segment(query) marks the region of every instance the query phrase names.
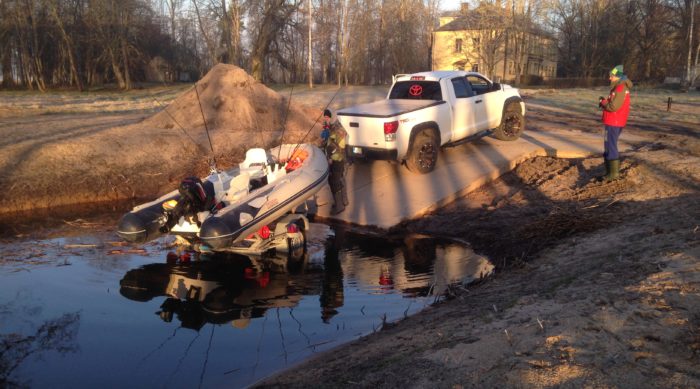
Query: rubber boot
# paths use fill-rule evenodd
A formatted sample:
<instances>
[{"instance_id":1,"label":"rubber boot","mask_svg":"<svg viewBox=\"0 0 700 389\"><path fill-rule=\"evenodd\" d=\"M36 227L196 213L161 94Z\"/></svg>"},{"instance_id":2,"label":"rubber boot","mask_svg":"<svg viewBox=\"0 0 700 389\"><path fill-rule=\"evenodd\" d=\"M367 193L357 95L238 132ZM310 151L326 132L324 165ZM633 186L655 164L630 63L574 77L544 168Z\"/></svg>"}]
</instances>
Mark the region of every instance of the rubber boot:
<instances>
[{"instance_id":1,"label":"rubber boot","mask_svg":"<svg viewBox=\"0 0 700 389\"><path fill-rule=\"evenodd\" d=\"M343 204L343 201L341 191L338 191L333 193L334 204L331 210L331 215L335 215L340 213L344 211L345 207Z\"/></svg>"},{"instance_id":2,"label":"rubber boot","mask_svg":"<svg viewBox=\"0 0 700 389\"><path fill-rule=\"evenodd\" d=\"M609 168L608 172L605 177L606 182L607 181L614 181L619 179L620 162L621 161L619 159L607 161L609 164Z\"/></svg>"},{"instance_id":3,"label":"rubber boot","mask_svg":"<svg viewBox=\"0 0 700 389\"><path fill-rule=\"evenodd\" d=\"M605 170L605 174L601 176L598 176L594 179L599 182L606 181L608 178L610 174L610 161L606 159L604 159Z\"/></svg>"}]
</instances>

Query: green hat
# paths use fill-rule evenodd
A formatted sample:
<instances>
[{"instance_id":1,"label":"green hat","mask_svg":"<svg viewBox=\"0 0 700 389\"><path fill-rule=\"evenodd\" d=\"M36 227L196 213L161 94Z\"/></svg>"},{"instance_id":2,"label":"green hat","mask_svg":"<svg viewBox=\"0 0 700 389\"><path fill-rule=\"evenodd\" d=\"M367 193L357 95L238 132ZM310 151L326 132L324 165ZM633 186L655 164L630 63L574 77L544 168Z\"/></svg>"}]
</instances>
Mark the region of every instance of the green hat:
<instances>
[{"instance_id":1,"label":"green hat","mask_svg":"<svg viewBox=\"0 0 700 389\"><path fill-rule=\"evenodd\" d=\"M617 65L610 71L610 75L613 76L618 77L620 78L624 76L623 67L623 65Z\"/></svg>"}]
</instances>

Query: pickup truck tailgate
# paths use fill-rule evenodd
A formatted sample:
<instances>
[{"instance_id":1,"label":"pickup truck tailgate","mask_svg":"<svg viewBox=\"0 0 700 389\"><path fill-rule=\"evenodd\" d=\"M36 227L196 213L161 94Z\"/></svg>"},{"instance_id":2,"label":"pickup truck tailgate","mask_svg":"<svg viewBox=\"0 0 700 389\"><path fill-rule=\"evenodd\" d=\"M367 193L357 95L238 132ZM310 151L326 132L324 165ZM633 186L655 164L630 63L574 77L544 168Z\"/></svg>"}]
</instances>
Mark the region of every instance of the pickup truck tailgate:
<instances>
[{"instance_id":1,"label":"pickup truck tailgate","mask_svg":"<svg viewBox=\"0 0 700 389\"><path fill-rule=\"evenodd\" d=\"M387 144L384 137L384 123L396 120L397 116L441 103L443 101L428 100L390 99L388 100L381 100L366 104L359 105L343 109L337 113L338 120L346 131L348 135L347 142L349 146L359 146L373 148L395 148L394 142Z\"/></svg>"}]
</instances>

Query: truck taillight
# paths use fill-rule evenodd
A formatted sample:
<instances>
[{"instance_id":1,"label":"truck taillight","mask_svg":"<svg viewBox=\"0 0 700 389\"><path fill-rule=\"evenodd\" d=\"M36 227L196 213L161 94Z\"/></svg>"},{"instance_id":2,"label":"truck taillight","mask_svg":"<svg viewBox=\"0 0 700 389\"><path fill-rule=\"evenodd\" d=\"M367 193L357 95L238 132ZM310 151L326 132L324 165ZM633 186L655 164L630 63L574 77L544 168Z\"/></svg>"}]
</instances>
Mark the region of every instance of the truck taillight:
<instances>
[{"instance_id":1,"label":"truck taillight","mask_svg":"<svg viewBox=\"0 0 700 389\"><path fill-rule=\"evenodd\" d=\"M391 122L386 122L384 123L384 127L385 141L395 141L396 139L396 133L398 129L399 125L399 121L393 121Z\"/></svg>"}]
</instances>

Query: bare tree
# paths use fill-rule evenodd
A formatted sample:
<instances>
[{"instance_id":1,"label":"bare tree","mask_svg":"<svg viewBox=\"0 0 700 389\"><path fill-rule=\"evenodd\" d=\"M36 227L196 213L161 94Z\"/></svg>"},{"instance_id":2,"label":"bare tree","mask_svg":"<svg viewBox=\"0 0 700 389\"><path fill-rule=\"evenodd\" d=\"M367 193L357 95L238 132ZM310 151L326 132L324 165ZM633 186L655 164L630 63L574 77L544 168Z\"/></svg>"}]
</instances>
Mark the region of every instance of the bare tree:
<instances>
[{"instance_id":1,"label":"bare tree","mask_svg":"<svg viewBox=\"0 0 700 389\"><path fill-rule=\"evenodd\" d=\"M270 53L272 45L279 32L283 30L285 26L301 4L301 0L264 0L255 5L252 10L255 22L253 31L250 31L252 36L251 59L251 75L257 80L264 80L266 73L266 57Z\"/></svg>"},{"instance_id":2,"label":"bare tree","mask_svg":"<svg viewBox=\"0 0 700 389\"><path fill-rule=\"evenodd\" d=\"M313 88L313 60L312 37L312 10L313 8L311 0L308 3L308 21L307 19L308 27L308 60L307 64L308 80L309 88Z\"/></svg>"},{"instance_id":3,"label":"bare tree","mask_svg":"<svg viewBox=\"0 0 700 389\"><path fill-rule=\"evenodd\" d=\"M0 1L0 15L6 15L0 19L0 67L2 70L2 82L0 86L5 87L14 87L14 78L12 72L12 59L13 43L12 26L10 20L7 16L9 13L9 8L7 2Z\"/></svg>"},{"instance_id":4,"label":"bare tree","mask_svg":"<svg viewBox=\"0 0 700 389\"><path fill-rule=\"evenodd\" d=\"M75 49L72 37L67 32L63 22L63 17L59 13L59 5L56 0L47 1L47 5L57 27L65 47L64 54L68 58L71 76L70 77L72 81L79 91L83 91L84 88L81 75L79 71L75 53Z\"/></svg>"},{"instance_id":5,"label":"bare tree","mask_svg":"<svg viewBox=\"0 0 700 389\"><path fill-rule=\"evenodd\" d=\"M691 80L691 64L693 43L694 25L695 0L690 0L689 8L690 20L687 37L688 36L687 64L686 69L686 74L683 85L685 90L689 87Z\"/></svg>"},{"instance_id":6,"label":"bare tree","mask_svg":"<svg viewBox=\"0 0 700 389\"><path fill-rule=\"evenodd\" d=\"M211 19L205 16L203 16L204 10L200 10L199 2L197 0L193 0L192 3L194 7L197 18L198 26L206 47L206 51L208 54L208 63L210 67L218 63L217 56L216 32L212 26Z\"/></svg>"}]
</instances>

